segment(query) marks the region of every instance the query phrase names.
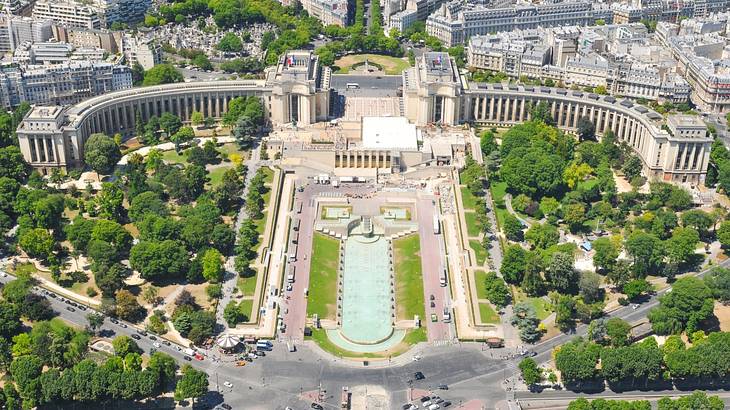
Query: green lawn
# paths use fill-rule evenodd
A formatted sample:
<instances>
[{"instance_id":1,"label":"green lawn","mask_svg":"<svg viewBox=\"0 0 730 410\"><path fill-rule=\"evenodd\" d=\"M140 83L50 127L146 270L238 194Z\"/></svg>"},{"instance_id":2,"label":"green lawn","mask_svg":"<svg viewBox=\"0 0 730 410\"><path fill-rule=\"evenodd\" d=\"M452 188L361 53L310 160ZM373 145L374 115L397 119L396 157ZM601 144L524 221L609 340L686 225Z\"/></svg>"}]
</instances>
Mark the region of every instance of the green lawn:
<instances>
[{"instance_id":1,"label":"green lawn","mask_svg":"<svg viewBox=\"0 0 730 410\"><path fill-rule=\"evenodd\" d=\"M470 209L474 210L476 207L476 203L477 197L473 195L469 189L465 187L461 187L460 190L461 190L463 206L465 210Z\"/></svg>"},{"instance_id":2,"label":"green lawn","mask_svg":"<svg viewBox=\"0 0 730 410\"><path fill-rule=\"evenodd\" d=\"M486 272L481 270L474 271L474 279L476 290L478 300L479 299L487 299L485 283L486 279Z\"/></svg>"},{"instance_id":3,"label":"green lawn","mask_svg":"<svg viewBox=\"0 0 730 410\"><path fill-rule=\"evenodd\" d=\"M495 310L494 310L489 303L479 303L479 312L481 319L482 323L491 324L499 324L500 320L499 316Z\"/></svg>"},{"instance_id":4,"label":"green lawn","mask_svg":"<svg viewBox=\"0 0 730 410\"><path fill-rule=\"evenodd\" d=\"M164 151L162 156L164 161L168 163L185 163L187 159L185 155L181 152L179 155L174 149L168 151Z\"/></svg>"},{"instance_id":5,"label":"green lawn","mask_svg":"<svg viewBox=\"0 0 730 410\"><path fill-rule=\"evenodd\" d=\"M274 171L271 169L267 167L263 167L259 169L264 175L264 180L265 184L269 184L273 183Z\"/></svg>"},{"instance_id":6,"label":"green lawn","mask_svg":"<svg viewBox=\"0 0 730 410\"><path fill-rule=\"evenodd\" d=\"M355 55L346 55L335 61L335 66L338 67L337 74L347 74L353 65L363 62L367 59L369 61L382 66L386 75L400 75L402 71L410 67L409 62L405 59L382 55L370 54L359 54Z\"/></svg>"},{"instance_id":7,"label":"green lawn","mask_svg":"<svg viewBox=\"0 0 730 410\"><path fill-rule=\"evenodd\" d=\"M504 199L506 192L507 184L504 182L493 182L490 187L495 209L494 210L496 215L497 221L500 227L504 226L504 220L508 213L505 204Z\"/></svg>"},{"instance_id":8,"label":"green lawn","mask_svg":"<svg viewBox=\"0 0 730 410\"><path fill-rule=\"evenodd\" d=\"M548 301L542 298L538 297L528 297L521 291L514 287L512 287L515 298L514 304L518 303L525 302L533 307L537 317L541 320L543 320L551 314L550 305Z\"/></svg>"},{"instance_id":9,"label":"green lawn","mask_svg":"<svg viewBox=\"0 0 730 410\"><path fill-rule=\"evenodd\" d=\"M467 227L467 232L469 237L478 237L480 233L480 229L476 212L465 212L464 215Z\"/></svg>"},{"instance_id":10,"label":"green lawn","mask_svg":"<svg viewBox=\"0 0 730 410\"><path fill-rule=\"evenodd\" d=\"M421 259L420 254L420 240L419 235L415 234L393 241L396 296L396 300L397 320L410 320L417 314L423 321L425 318L424 293Z\"/></svg>"},{"instance_id":11,"label":"green lawn","mask_svg":"<svg viewBox=\"0 0 730 410\"><path fill-rule=\"evenodd\" d=\"M249 277L239 277L237 281L237 286L242 295L247 296L253 296L255 293L257 279L256 275Z\"/></svg>"},{"instance_id":12,"label":"green lawn","mask_svg":"<svg viewBox=\"0 0 730 410\"><path fill-rule=\"evenodd\" d=\"M325 329L314 329L313 327L311 339L321 348L332 355L339 357L351 357L374 358L378 358L383 356L373 353L359 353L353 352L343 349L331 342L327 336Z\"/></svg>"},{"instance_id":13,"label":"green lawn","mask_svg":"<svg viewBox=\"0 0 730 410\"><path fill-rule=\"evenodd\" d=\"M416 329L412 329L408 331L404 337L403 342L410 345L414 345L420 342L427 342L427 334L426 327L422 326L422 327Z\"/></svg>"},{"instance_id":14,"label":"green lawn","mask_svg":"<svg viewBox=\"0 0 730 410\"><path fill-rule=\"evenodd\" d=\"M222 182L222 178L224 173L232 167L218 167L208 172L208 176L209 180L208 184L209 188L216 188Z\"/></svg>"},{"instance_id":15,"label":"green lawn","mask_svg":"<svg viewBox=\"0 0 730 410\"><path fill-rule=\"evenodd\" d=\"M309 294L307 308L307 315L317 314L320 318L335 319L336 315L337 279L337 270L339 259L339 241L323 234L315 233L313 239L309 285Z\"/></svg>"},{"instance_id":16,"label":"green lawn","mask_svg":"<svg viewBox=\"0 0 730 410\"><path fill-rule=\"evenodd\" d=\"M243 321L244 322L250 322L252 317L253 301L253 299L245 299L240 302L239 307L240 311L243 312L247 312L249 313L244 313L246 317Z\"/></svg>"},{"instance_id":17,"label":"green lawn","mask_svg":"<svg viewBox=\"0 0 730 410\"><path fill-rule=\"evenodd\" d=\"M471 239L473 240L469 240L469 246L474 250L476 258L476 263L481 266L484 265L488 255L487 251L484 248L479 240L475 240Z\"/></svg>"}]
</instances>

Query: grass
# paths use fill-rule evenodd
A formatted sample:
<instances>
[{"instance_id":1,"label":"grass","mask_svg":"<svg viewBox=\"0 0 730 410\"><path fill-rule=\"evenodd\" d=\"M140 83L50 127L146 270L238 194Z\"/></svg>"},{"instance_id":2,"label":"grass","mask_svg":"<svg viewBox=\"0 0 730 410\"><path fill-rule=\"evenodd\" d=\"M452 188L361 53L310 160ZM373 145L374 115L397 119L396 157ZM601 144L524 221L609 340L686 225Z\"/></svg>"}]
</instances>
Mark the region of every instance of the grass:
<instances>
[{"instance_id":1,"label":"grass","mask_svg":"<svg viewBox=\"0 0 730 410\"><path fill-rule=\"evenodd\" d=\"M319 318L334 319L336 315L337 277L337 270L339 259L339 241L323 234L315 233L313 239L310 274L309 289L309 295L307 307L307 314L312 315L317 314Z\"/></svg>"},{"instance_id":2,"label":"grass","mask_svg":"<svg viewBox=\"0 0 730 410\"><path fill-rule=\"evenodd\" d=\"M475 240L471 239L473 240L469 240L469 246L474 250L476 261L479 266L484 265L488 255L486 251L479 240Z\"/></svg>"},{"instance_id":3,"label":"grass","mask_svg":"<svg viewBox=\"0 0 730 410\"><path fill-rule=\"evenodd\" d=\"M504 198L506 194L507 184L504 182L493 182L490 187L491 192L494 203L494 209L499 227L504 226L504 221L508 213L505 203Z\"/></svg>"},{"instance_id":4,"label":"grass","mask_svg":"<svg viewBox=\"0 0 730 410\"><path fill-rule=\"evenodd\" d=\"M467 232L469 237L478 237L480 233L480 228L477 219L477 212L465 212L464 215L467 227Z\"/></svg>"},{"instance_id":5,"label":"grass","mask_svg":"<svg viewBox=\"0 0 730 410\"><path fill-rule=\"evenodd\" d=\"M500 320L499 316L495 310L491 306L489 303L484 302L479 304L479 312L482 323L489 324L499 324Z\"/></svg>"},{"instance_id":6,"label":"grass","mask_svg":"<svg viewBox=\"0 0 730 410\"><path fill-rule=\"evenodd\" d=\"M523 302L533 307L534 310L538 319L543 320L551 314L550 305L548 301L542 298L536 297L528 297L520 290L513 286L514 304Z\"/></svg>"},{"instance_id":7,"label":"grass","mask_svg":"<svg viewBox=\"0 0 730 410\"><path fill-rule=\"evenodd\" d=\"M397 320L410 320L416 315L425 320L424 292L420 251L420 240L419 235L412 235L393 241L394 257L394 265L396 289Z\"/></svg>"},{"instance_id":8,"label":"grass","mask_svg":"<svg viewBox=\"0 0 730 410\"><path fill-rule=\"evenodd\" d=\"M231 167L220 166L208 172L208 176L209 180L208 185L211 189L217 187L222 182L222 178L225 172L231 168Z\"/></svg>"},{"instance_id":9,"label":"grass","mask_svg":"<svg viewBox=\"0 0 730 410\"><path fill-rule=\"evenodd\" d=\"M237 280L237 286L239 290L243 296L254 296L255 292L257 280L257 275L249 277L239 277Z\"/></svg>"},{"instance_id":10,"label":"grass","mask_svg":"<svg viewBox=\"0 0 730 410\"><path fill-rule=\"evenodd\" d=\"M174 149L168 151L164 151L162 154L163 160L168 163L185 163L187 160L186 156L182 153L182 152L178 154Z\"/></svg>"},{"instance_id":11,"label":"grass","mask_svg":"<svg viewBox=\"0 0 730 410\"><path fill-rule=\"evenodd\" d=\"M265 184L272 184L273 182L274 175L274 171L271 169L267 167L263 167L259 169L264 175L264 180Z\"/></svg>"},{"instance_id":12,"label":"grass","mask_svg":"<svg viewBox=\"0 0 730 410\"><path fill-rule=\"evenodd\" d=\"M485 283L486 279L486 272L481 270L474 271L474 279L476 290L478 300L479 299L487 299Z\"/></svg>"},{"instance_id":13,"label":"grass","mask_svg":"<svg viewBox=\"0 0 730 410\"><path fill-rule=\"evenodd\" d=\"M249 313L244 313L246 317L246 321L245 319L244 322L250 322L252 317L253 301L253 299L243 299L239 304L239 308L241 312L247 312Z\"/></svg>"},{"instance_id":14,"label":"grass","mask_svg":"<svg viewBox=\"0 0 730 410\"><path fill-rule=\"evenodd\" d=\"M386 75L398 75L402 73L402 71L410 67L408 61L404 59L395 57L371 54L358 54L356 55L347 55L335 61L335 65L339 68L336 73L339 74L347 74L353 65L364 62L367 58L367 60L383 66Z\"/></svg>"},{"instance_id":15,"label":"grass","mask_svg":"<svg viewBox=\"0 0 730 410\"><path fill-rule=\"evenodd\" d=\"M361 358L367 359L368 358L376 359L378 358L395 357L407 351L410 346L418 343L427 341L426 327L409 330L404 337L403 341L393 348L387 351L378 353L363 353L353 352L341 348L330 341L326 334L326 329L312 329L312 335L309 339L314 341L318 346L327 352L338 357Z\"/></svg>"},{"instance_id":16,"label":"grass","mask_svg":"<svg viewBox=\"0 0 730 410\"><path fill-rule=\"evenodd\" d=\"M37 272L37 271L34 265L30 263L21 263L16 265L14 272L15 276L18 276L24 274L31 275Z\"/></svg>"},{"instance_id":17,"label":"grass","mask_svg":"<svg viewBox=\"0 0 730 410\"><path fill-rule=\"evenodd\" d=\"M461 187L461 192L464 210L468 209L475 210L476 206L477 197L473 195L469 189L465 187Z\"/></svg>"}]
</instances>

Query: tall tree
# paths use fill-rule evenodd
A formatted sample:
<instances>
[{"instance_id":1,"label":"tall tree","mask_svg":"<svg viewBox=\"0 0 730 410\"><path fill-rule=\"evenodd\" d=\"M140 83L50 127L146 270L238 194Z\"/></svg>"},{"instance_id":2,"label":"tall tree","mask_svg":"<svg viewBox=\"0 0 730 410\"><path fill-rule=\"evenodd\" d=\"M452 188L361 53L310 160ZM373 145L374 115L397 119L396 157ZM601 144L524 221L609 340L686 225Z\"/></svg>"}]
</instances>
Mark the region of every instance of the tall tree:
<instances>
[{"instance_id":1,"label":"tall tree","mask_svg":"<svg viewBox=\"0 0 730 410\"><path fill-rule=\"evenodd\" d=\"M118 146L113 139L103 134L92 134L84 145L84 160L93 170L100 174L107 174L111 173L115 165L121 158L121 153Z\"/></svg>"}]
</instances>

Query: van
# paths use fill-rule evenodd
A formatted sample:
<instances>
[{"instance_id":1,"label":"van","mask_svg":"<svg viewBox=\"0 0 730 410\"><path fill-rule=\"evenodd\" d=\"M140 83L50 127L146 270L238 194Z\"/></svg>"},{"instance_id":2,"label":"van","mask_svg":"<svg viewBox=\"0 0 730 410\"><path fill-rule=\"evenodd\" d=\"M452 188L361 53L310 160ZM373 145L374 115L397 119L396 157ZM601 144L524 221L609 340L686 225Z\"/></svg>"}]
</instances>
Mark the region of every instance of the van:
<instances>
[{"instance_id":1,"label":"van","mask_svg":"<svg viewBox=\"0 0 730 410\"><path fill-rule=\"evenodd\" d=\"M443 315L443 322L445 323L449 323L451 320L451 314L448 308L444 308Z\"/></svg>"},{"instance_id":2,"label":"van","mask_svg":"<svg viewBox=\"0 0 730 410\"><path fill-rule=\"evenodd\" d=\"M295 352L296 350L296 349L295 345L291 342L287 342L287 347L289 352Z\"/></svg>"}]
</instances>

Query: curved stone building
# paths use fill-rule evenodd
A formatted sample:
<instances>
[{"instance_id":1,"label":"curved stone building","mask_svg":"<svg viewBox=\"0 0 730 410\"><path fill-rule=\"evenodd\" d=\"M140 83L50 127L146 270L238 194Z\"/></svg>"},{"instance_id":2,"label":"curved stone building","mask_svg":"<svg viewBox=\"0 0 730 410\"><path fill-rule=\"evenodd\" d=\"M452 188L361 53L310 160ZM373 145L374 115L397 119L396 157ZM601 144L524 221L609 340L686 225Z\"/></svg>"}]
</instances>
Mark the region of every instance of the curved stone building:
<instances>
[{"instance_id":1,"label":"curved stone building","mask_svg":"<svg viewBox=\"0 0 730 410\"><path fill-rule=\"evenodd\" d=\"M698 116L683 115L663 116L630 100L565 89L504 84L484 84L469 82L457 69L455 61L445 53L425 53L415 66L403 71L403 105L406 118L417 126L435 124L454 125L467 122L493 126L510 126L530 119L530 106L545 101L549 106L558 126L569 132L575 132L579 118L586 117L593 122L599 135L611 129L619 141L626 142L642 159L646 177L673 182L702 183L706 174L712 140L707 134L705 125ZM138 113L144 121L165 112L173 112L187 122L193 111L200 111L206 116L219 117L226 112L231 99L241 96L257 96L263 100L267 116L272 124L296 123L305 125L330 119L330 69L319 65L317 56L310 51L292 51L281 57L278 66L268 69L265 80L223 81L184 83L133 89L95 97L70 107L35 107L20 125L17 132L22 152L31 165L45 172L54 167L69 167L81 165L84 141L94 132L131 134L135 127L135 117ZM391 152L390 157L401 156L401 152ZM330 162L337 166L334 152Z\"/></svg>"}]
</instances>

